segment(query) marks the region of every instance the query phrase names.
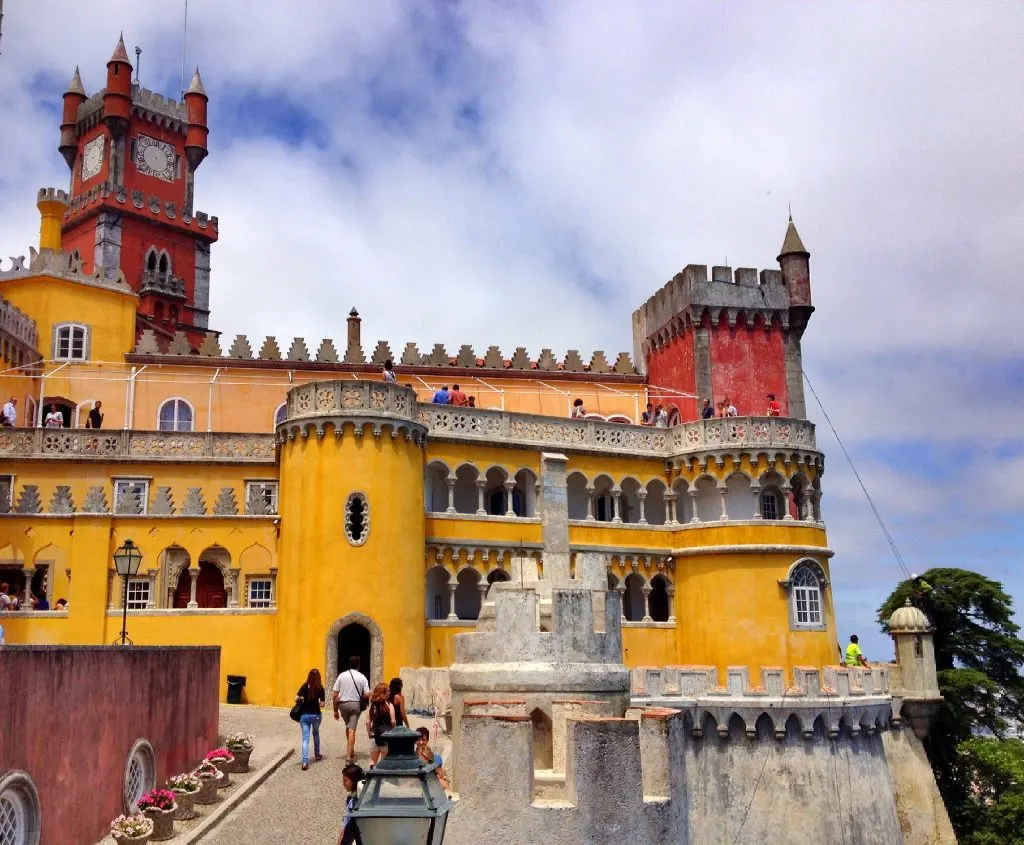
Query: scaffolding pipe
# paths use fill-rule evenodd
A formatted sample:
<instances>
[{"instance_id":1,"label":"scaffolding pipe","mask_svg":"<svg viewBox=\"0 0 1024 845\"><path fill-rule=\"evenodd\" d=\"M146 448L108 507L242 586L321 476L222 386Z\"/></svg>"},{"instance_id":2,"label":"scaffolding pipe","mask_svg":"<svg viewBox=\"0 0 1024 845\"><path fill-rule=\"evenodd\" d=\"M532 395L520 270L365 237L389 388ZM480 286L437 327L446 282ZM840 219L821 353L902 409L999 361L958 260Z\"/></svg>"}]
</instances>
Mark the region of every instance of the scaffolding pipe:
<instances>
[{"instance_id":1,"label":"scaffolding pipe","mask_svg":"<svg viewBox=\"0 0 1024 845\"><path fill-rule=\"evenodd\" d=\"M208 402L207 425L207 432L212 432L212 415L213 393L214 385L221 371L221 367L218 367L209 383Z\"/></svg>"},{"instance_id":2,"label":"scaffolding pipe","mask_svg":"<svg viewBox=\"0 0 1024 845\"><path fill-rule=\"evenodd\" d=\"M34 426L41 427L43 423L44 401L44 395L46 379L69 365L72 361L66 361L50 372L42 375L40 381L39 399L36 411Z\"/></svg>"}]
</instances>

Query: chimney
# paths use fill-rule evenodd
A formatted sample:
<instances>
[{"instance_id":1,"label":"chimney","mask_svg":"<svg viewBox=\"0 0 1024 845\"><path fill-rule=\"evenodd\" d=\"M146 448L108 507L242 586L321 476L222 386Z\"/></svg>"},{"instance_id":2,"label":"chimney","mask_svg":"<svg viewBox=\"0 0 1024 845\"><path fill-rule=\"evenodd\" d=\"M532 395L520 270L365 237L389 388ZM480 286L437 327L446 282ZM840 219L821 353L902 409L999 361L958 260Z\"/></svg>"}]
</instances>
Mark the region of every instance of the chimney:
<instances>
[{"instance_id":1,"label":"chimney","mask_svg":"<svg viewBox=\"0 0 1024 845\"><path fill-rule=\"evenodd\" d=\"M347 319L347 344L344 359L344 363L365 363L365 357L361 345L361 319L356 309L353 307Z\"/></svg>"}]
</instances>

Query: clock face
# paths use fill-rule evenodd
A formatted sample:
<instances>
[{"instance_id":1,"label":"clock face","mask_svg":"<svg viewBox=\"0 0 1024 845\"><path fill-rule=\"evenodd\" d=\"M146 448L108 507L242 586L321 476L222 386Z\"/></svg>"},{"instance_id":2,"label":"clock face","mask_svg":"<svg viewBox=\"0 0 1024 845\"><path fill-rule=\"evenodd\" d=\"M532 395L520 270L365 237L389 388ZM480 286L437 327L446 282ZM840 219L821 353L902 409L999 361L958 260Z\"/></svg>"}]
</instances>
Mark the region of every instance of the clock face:
<instances>
[{"instance_id":1,"label":"clock face","mask_svg":"<svg viewBox=\"0 0 1024 845\"><path fill-rule=\"evenodd\" d=\"M141 135L137 138L135 161L136 168L141 173L167 181L174 181L176 168L176 155L174 146L147 136Z\"/></svg>"},{"instance_id":2,"label":"clock face","mask_svg":"<svg viewBox=\"0 0 1024 845\"><path fill-rule=\"evenodd\" d=\"M104 136L100 136L93 139L86 144L83 149L81 172L81 180L84 182L89 180L99 173L103 162L105 147L105 140Z\"/></svg>"}]
</instances>

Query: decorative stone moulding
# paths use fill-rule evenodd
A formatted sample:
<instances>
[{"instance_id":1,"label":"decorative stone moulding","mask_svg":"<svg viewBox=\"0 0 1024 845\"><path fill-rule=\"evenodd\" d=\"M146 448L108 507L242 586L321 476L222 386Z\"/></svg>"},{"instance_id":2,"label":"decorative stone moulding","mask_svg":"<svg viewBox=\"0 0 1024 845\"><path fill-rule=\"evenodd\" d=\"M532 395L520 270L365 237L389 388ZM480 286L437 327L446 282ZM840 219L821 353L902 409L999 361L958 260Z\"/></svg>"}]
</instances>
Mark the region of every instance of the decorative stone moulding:
<instances>
[{"instance_id":1,"label":"decorative stone moulding","mask_svg":"<svg viewBox=\"0 0 1024 845\"><path fill-rule=\"evenodd\" d=\"M353 492L348 497L344 509L344 533L351 546L363 546L367 541L371 525L369 504L366 496L360 492Z\"/></svg>"},{"instance_id":2,"label":"decorative stone moulding","mask_svg":"<svg viewBox=\"0 0 1024 845\"><path fill-rule=\"evenodd\" d=\"M95 431L86 429L56 430L38 428L34 429L0 429L0 458L99 460L201 462L220 461L248 463L275 464L276 458L273 435L215 433Z\"/></svg>"}]
</instances>

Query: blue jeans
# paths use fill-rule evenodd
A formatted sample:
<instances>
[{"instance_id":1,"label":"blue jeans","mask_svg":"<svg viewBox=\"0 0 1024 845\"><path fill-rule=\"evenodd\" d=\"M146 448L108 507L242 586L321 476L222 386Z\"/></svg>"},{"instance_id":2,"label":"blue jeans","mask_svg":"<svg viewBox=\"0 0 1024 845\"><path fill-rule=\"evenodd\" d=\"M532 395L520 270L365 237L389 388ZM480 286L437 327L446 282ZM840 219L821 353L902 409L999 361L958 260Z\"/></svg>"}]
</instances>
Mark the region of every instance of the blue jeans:
<instances>
[{"instance_id":1,"label":"blue jeans","mask_svg":"<svg viewBox=\"0 0 1024 845\"><path fill-rule=\"evenodd\" d=\"M309 748L310 732L312 728L314 744L314 755L320 756L320 736L319 729L322 719L322 715L303 714L300 718L300 723L302 731L302 742L301 751L303 764L308 764L309 760Z\"/></svg>"}]
</instances>

